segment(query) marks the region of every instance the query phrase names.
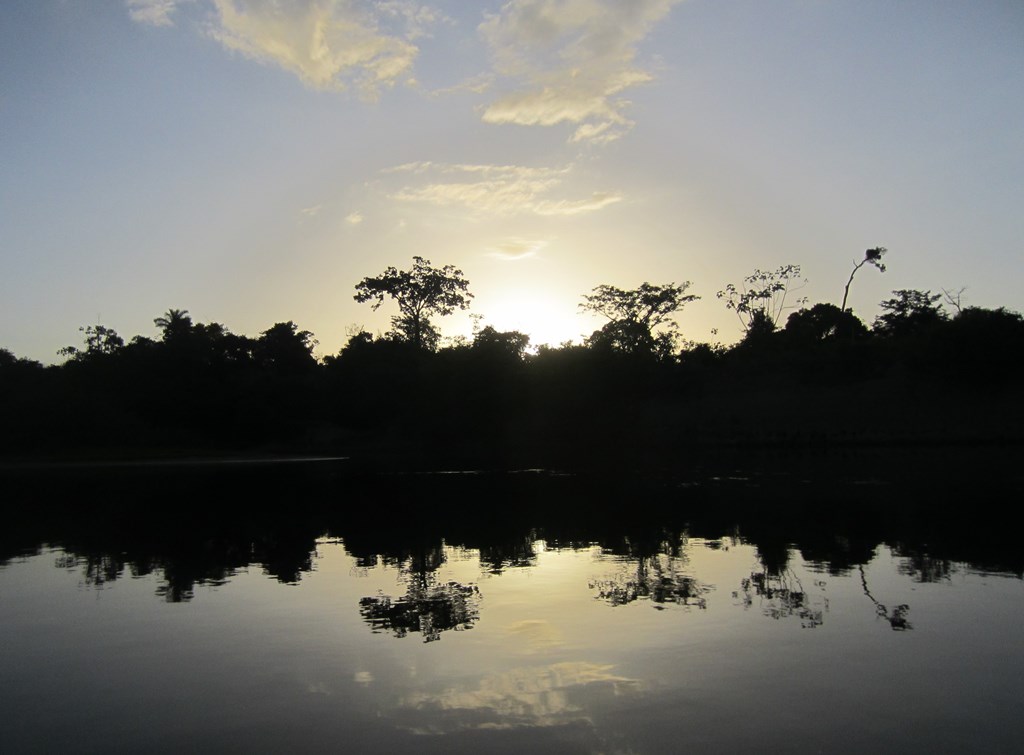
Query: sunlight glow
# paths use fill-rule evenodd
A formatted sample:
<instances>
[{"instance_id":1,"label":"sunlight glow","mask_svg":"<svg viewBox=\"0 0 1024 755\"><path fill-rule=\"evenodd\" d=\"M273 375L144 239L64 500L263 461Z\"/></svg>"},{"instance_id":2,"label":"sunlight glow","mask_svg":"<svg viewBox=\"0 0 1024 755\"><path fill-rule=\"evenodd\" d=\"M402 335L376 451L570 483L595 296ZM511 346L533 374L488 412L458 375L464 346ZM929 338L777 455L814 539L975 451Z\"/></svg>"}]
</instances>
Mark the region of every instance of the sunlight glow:
<instances>
[{"instance_id":1,"label":"sunlight glow","mask_svg":"<svg viewBox=\"0 0 1024 755\"><path fill-rule=\"evenodd\" d=\"M566 341L581 342L583 336L595 330L591 317L579 314L575 308L575 297L571 295L557 297L548 292L538 292L528 290L511 290L497 296L488 297L485 316L481 321L481 327L491 326L500 331L518 330L530 336L530 350L534 351L539 345L546 344L556 347Z\"/></svg>"}]
</instances>

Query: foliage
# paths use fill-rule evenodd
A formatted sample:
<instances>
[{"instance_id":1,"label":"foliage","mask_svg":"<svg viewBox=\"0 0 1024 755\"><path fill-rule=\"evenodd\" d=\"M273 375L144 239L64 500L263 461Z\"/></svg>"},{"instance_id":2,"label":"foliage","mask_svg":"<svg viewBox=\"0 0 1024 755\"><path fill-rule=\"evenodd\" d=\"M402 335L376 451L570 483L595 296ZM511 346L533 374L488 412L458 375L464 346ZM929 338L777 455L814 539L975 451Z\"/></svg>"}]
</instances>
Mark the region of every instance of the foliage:
<instances>
[{"instance_id":1,"label":"foliage","mask_svg":"<svg viewBox=\"0 0 1024 755\"><path fill-rule=\"evenodd\" d=\"M819 303L809 308L802 309L789 315L784 331L790 339L803 344L810 344L833 340L861 338L867 335L868 331L862 321L850 312L839 308L829 303Z\"/></svg>"},{"instance_id":2,"label":"foliage","mask_svg":"<svg viewBox=\"0 0 1024 755\"><path fill-rule=\"evenodd\" d=\"M411 344L418 348L432 352L437 350L441 340L440 330L426 318L419 318L409 315L392 316L391 322L392 326L387 335L391 339L399 342Z\"/></svg>"},{"instance_id":3,"label":"foliage","mask_svg":"<svg viewBox=\"0 0 1024 755\"><path fill-rule=\"evenodd\" d=\"M680 284L655 285L645 282L638 289L625 290L609 285L601 285L594 288L592 294L583 296L584 302L578 306L581 310L606 317L610 321L590 337L587 342L590 347L632 354L652 354L660 358L666 358L675 352L677 325L670 317L699 296L686 293L691 284L687 281ZM655 328L664 327L662 332L655 334Z\"/></svg>"},{"instance_id":4,"label":"foliage","mask_svg":"<svg viewBox=\"0 0 1024 755\"><path fill-rule=\"evenodd\" d=\"M751 275L746 277L739 286L731 283L717 293L717 298L725 300L726 308L735 311L745 332L753 330L759 333L775 331L783 313L794 305L786 305L789 294L806 284L806 279L801 281L801 266L792 264L781 266L774 271L763 271L756 268ZM797 300L795 304L800 305L806 302L806 298Z\"/></svg>"},{"instance_id":5,"label":"foliage","mask_svg":"<svg viewBox=\"0 0 1024 755\"><path fill-rule=\"evenodd\" d=\"M523 361L531 337L518 331L498 332L491 326L486 326L477 332L472 343L472 349L474 353L498 360Z\"/></svg>"},{"instance_id":6,"label":"foliage","mask_svg":"<svg viewBox=\"0 0 1024 755\"><path fill-rule=\"evenodd\" d=\"M162 341L168 342L180 339L187 336L192 331L192 320L187 310L174 309L170 309L163 315L154 319L154 323L162 332Z\"/></svg>"},{"instance_id":7,"label":"foliage","mask_svg":"<svg viewBox=\"0 0 1024 755\"><path fill-rule=\"evenodd\" d=\"M84 334L85 351L73 346L62 347L57 354L78 361L114 354L124 347L124 340L112 329L99 324L80 327L79 331Z\"/></svg>"},{"instance_id":8,"label":"foliage","mask_svg":"<svg viewBox=\"0 0 1024 755\"><path fill-rule=\"evenodd\" d=\"M875 331L888 336L907 336L921 333L946 321L948 317L938 302L942 298L942 294L933 294L929 291L924 291L909 289L893 290L894 297L879 303L883 313L876 317L873 327Z\"/></svg>"},{"instance_id":9,"label":"foliage","mask_svg":"<svg viewBox=\"0 0 1024 755\"><path fill-rule=\"evenodd\" d=\"M1004 308L988 309L977 307L963 307L943 329L946 333L941 360L944 370L954 378L966 377L975 382L983 382L988 384L1008 382L1024 372L1024 318L1021 314Z\"/></svg>"},{"instance_id":10,"label":"foliage","mask_svg":"<svg viewBox=\"0 0 1024 755\"><path fill-rule=\"evenodd\" d=\"M394 299L398 304L400 315L392 319L392 336L400 340L408 341L418 348L433 350L437 342L437 332L428 319L433 315L446 316L458 309L466 310L473 295L468 292L468 284L461 270L449 265L439 268L432 267L429 260L415 255L412 270L401 271L390 265L380 276L365 278L357 284L354 299L359 303L371 302L374 310L379 309L386 296Z\"/></svg>"},{"instance_id":11,"label":"foliage","mask_svg":"<svg viewBox=\"0 0 1024 755\"><path fill-rule=\"evenodd\" d=\"M282 323L278 323L262 333L255 346L254 353L257 363L261 366L285 372L299 372L315 367L316 361L311 351L318 343L311 332L299 329L294 322L289 321Z\"/></svg>"}]
</instances>

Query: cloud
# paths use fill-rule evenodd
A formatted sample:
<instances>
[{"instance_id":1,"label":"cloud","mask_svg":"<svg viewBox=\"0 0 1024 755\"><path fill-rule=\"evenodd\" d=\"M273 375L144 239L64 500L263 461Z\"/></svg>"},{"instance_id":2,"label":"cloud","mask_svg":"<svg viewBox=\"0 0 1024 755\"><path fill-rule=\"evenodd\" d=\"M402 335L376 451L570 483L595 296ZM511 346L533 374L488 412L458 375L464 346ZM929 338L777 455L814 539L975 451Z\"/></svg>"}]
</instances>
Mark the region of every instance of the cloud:
<instances>
[{"instance_id":1,"label":"cloud","mask_svg":"<svg viewBox=\"0 0 1024 755\"><path fill-rule=\"evenodd\" d=\"M492 244L486 253L487 256L504 261L516 261L530 258L535 256L548 244L548 240L531 240L519 238L507 238Z\"/></svg>"},{"instance_id":2,"label":"cloud","mask_svg":"<svg viewBox=\"0 0 1024 755\"><path fill-rule=\"evenodd\" d=\"M140 23L155 26L169 26L174 25L170 15L176 10L179 0L125 0L131 20Z\"/></svg>"},{"instance_id":3,"label":"cloud","mask_svg":"<svg viewBox=\"0 0 1024 755\"><path fill-rule=\"evenodd\" d=\"M596 211L623 200L623 195L612 193L595 192L589 199L549 201L539 203L534 207L535 212L541 215L574 215Z\"/></svg>"},{"instance_id":4,"label":"cloud","mask_svg":"<svg viewBox=\"0 0 1024 755\"><path fill-rule=\"evenodd\" d=\"M496 80L496 76L492 73L488 72L484 72L468 78L452 86L436 89L430 92L430 96L442 96L467 92L475 94L483 94L491 88Z\"/></svg>"},{"instance_id":5,"label":"cloud","mask_svg":"<svg viewBox=\"0 0 1024 755\"><path fill-rule=\"evenodd\" d=\"M430 36L430 29L440 23L452 23L451 19L437 9L409 0L377 0L374 4L377 11L384 17L402 21L406 27L406 38L411 40L421 37Z\"/></svg>"},{"instance_id":6,"label":"cloud","mask_svg":"<svg viewBox=\"0 0 1024 755\"><path fill-rule=\"evenodd\" d=\"M408 202L422 202L442 206L462 206L477 213L506 216L530 212L541 215L575 215L597 210L622 199L621 195L613 193L599 193L585 199L551 198L551 194L561 187L571 168L539 168L511 165L450 164L426 162L416 162L389 169L384 173L408 173L421 179L420 183L409 184L388 194L392 199Z\"/></svg>"},{"instance_id":7,"label":"cloud","mask_svg":"<svg viewBox=\"0 0 1024 755\"><path fill-rule=\"evenodd\" d=\"M418 49L409 39L421 33L426 18L413 14L413 25L405 36L386 32L381 26L390 19L409 25L408 17L398 13L397 8L408 4L385 4L385 10L350 0L298 0L288 3L279 3L272 0L212 0L217 18L209 27L209 34L226 47L259 61L276 65L295 74L311 88L327 90L344 90L355 87L365 99L375 99L382 87L389 87L410 75Z\"/></svg>"},{"instance_id":8,"label":"cloud","mask_svg":"<svg viewBox=\"0 0 1024 755\"><path fill-rule=\"evenodd\" d=\"M514 90L494 100L482 113L486 123L553 126L562 123L578 124L571 142L606 143L622 136L634 125L624 114L629 102L618 97L624 90L652 81L652 75L635 65L637 47L679 0L509 0L497 14L489 15L478 29L490 47L496 71L512 84Z\"/></svg>"},{"instance_id":9,"label":"cloud","mask_svg":"<svg viewBox=\"0 0 1024 755\"><path fill-rule=\"evenodd\" d=\"M402 81L411 81L413 64L419 51L413 40L429 34L429 28L447 18L431 7L411 0L381 0L371 3L359 0L199 0L208 11L206 33L226 48L263 63L277 66L294 74L308 86L315 89L340 91L354 89L365 99L375 100L381 90ZM131 17L136 22L159 26L172 25L171 14L183 3L198 0L125 0Z\"/></svg>"}]
</instances>

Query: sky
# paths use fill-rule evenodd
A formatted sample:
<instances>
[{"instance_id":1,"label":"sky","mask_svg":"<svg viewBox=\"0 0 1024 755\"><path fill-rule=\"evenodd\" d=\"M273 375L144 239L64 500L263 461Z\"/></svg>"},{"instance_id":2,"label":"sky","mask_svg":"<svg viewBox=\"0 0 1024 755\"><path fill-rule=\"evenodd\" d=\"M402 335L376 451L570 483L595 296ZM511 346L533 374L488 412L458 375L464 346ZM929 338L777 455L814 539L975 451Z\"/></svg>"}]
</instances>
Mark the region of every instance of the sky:
<instances>
[{"instance_id":1,"label":"sky","mask_svg":"<svg viewBox=\"0 0 1024 755\"><path fill-rule=\"evenodd\" d=\"M861 269L851 289L850 307L869 324L882 301L898 288L960 291L966 304L1024 310L1024 8L1020 0L478 0L3 0L0 4L0 347L51 364L59 347L80 342L79 326L100 323L126 337L158 334L152 320L173 307L251 337L286 319L316 334L318 355L336 354L355 330L386 331L396 308L354 302L354 285L390 265L408 269L414 255L464 270L481 324L527 332L536 344L578 341L602 324L577 308L592 287L692 282L693 301L676 317L685 339L730 343L741 337L740 323L715 293L758 269L798 263L807 282L797 296L839 304L848 275L868 247L887 246L887 272ZM468 312L436 321L446 337L471 334Z\"/></svg>"}]
</instances>

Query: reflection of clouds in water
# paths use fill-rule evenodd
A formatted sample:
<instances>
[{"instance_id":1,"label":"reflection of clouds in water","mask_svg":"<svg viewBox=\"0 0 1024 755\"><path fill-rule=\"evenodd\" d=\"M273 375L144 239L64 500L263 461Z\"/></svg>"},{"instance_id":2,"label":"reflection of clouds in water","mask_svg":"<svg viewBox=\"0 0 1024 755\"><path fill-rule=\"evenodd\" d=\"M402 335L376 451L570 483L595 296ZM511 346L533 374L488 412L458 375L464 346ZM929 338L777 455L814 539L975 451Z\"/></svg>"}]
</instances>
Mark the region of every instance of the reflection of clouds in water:
<instances>
[{"instance_id":1,"label":"reflection of clouds in water","mask_svg":"<svg viewBox=\"0 0 1024 755\"><path fill-rule=\"evenodd\" d=\"M507 627L507 632L524 645L527 652L539 652L552 649L563 645L563 639L560 631L545 620L523 620L512 624Z\"/></svg>"},{"instance_id":2,"label":"reflection of clouds in water","mask_svg":"<svg viewBox=\"0 0 1024 755\"><path fill-rule=\"evenodd\" d=\"M482 678L475 689L451 687L435 693L418 691L402 699L401 707L424 714L422 720L414 715L406 715L407 727L420 734L441 734L470 729L509 729L519 727L549 727L589 721L588 703L598 697L619 696L640 690L640 681L612 674L613 666L579 662L565 662L541 666L520 668Z\"/></svg>"}]
</instances>

